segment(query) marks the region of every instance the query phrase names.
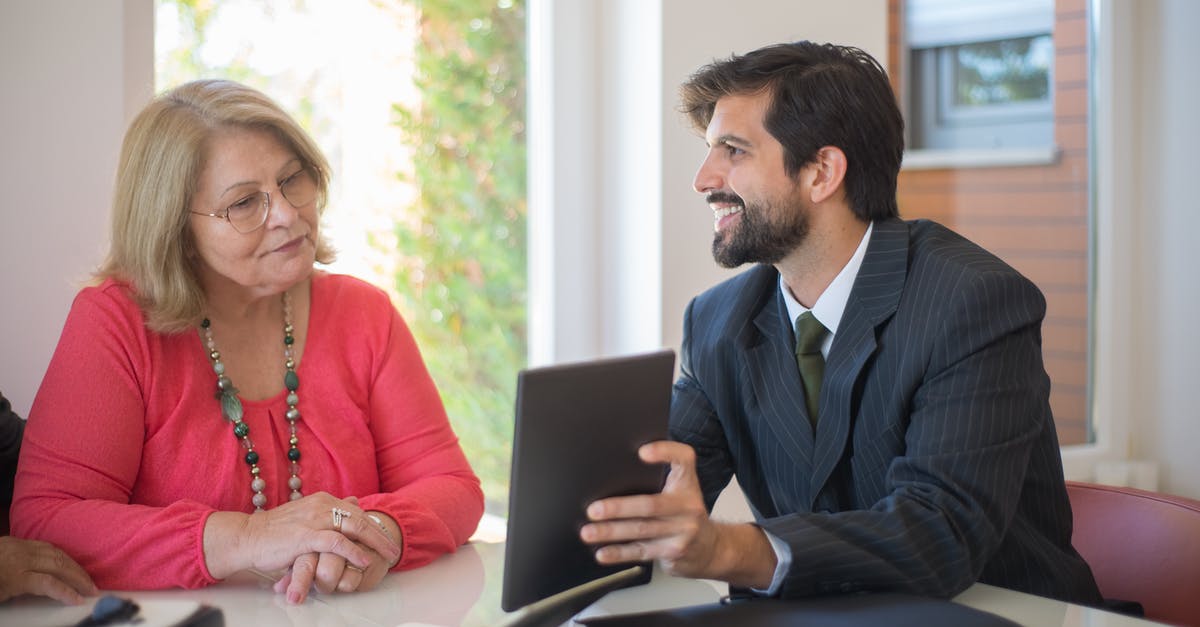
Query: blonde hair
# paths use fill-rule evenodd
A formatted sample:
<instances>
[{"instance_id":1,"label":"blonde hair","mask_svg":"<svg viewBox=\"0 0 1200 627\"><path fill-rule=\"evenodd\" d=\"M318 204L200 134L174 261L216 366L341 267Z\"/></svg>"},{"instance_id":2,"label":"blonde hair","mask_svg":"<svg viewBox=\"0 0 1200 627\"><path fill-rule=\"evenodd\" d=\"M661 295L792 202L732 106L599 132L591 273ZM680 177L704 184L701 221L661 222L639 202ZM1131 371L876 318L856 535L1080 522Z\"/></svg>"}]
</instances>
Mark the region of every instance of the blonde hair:
<instances>
[{"instance_id":1,"label":"blonde hair","mask_svg":"<svg viewBox=\"0 0 1200 627\"><path fill-rule=\"evenodd\" d=\"M186 330L198 323L207 302L198 277L194 237L189 227L188 212L205 161L207 140L220 130L239 128L268 131L314 170L318 188L318 217L324 212L329 184L329 164L317 145L297 123L271 99L255 89L227 80L199 80L182 85L158 96L138 114L125 135L120 156L113 202L110 253L96 274L100 279L113 278L130 284L145 315L148 329L169 334ZM326 264L334 259L334 250L320 233L316 243L316 260Z\"/></svg>"}]
</instances>

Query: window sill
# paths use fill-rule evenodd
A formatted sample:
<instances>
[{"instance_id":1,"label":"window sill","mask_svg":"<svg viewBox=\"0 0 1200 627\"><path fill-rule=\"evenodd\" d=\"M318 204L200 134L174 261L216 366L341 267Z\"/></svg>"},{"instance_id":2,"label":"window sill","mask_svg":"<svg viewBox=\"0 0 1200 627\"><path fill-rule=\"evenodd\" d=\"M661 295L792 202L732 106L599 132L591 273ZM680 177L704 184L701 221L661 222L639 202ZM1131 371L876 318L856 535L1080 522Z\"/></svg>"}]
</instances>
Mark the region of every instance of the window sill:
<instances>
[{"instance_id":1,"label":"window sill","mask_svg":"<svg viewBox=\"0 0 1200 627\"><path fill-rule=\"evenodd\" d=\"M1058 161L1061 152L1055 145L1041 148L958 149L917 149L906 151L901 170L961 169L968 168L1029 166L1052 165Z\"/></svg>"}]
</instances>

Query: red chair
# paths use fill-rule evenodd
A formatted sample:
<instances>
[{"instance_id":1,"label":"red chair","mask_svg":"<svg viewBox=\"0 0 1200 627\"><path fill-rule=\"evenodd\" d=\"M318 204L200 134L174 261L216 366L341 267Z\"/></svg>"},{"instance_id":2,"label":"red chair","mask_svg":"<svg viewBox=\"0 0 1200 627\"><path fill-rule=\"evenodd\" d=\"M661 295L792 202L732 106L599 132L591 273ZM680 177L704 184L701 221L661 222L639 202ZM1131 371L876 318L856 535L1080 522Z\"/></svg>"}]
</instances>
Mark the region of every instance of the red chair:
<instances>
[{"instance_id":1,"label":"red chair","mask_svg":"<svg viewBox=\"0 0 1200 627\"><path fill-rule=\"evenodd\" d=\"M1146 618L1167 623L1200 627L1200 501L1137 489L1068 481L1067 488L1074 516L1073 545L1091 567L1104 598L1139 602L1143 606Z\"/></svg>"}]
</instances>

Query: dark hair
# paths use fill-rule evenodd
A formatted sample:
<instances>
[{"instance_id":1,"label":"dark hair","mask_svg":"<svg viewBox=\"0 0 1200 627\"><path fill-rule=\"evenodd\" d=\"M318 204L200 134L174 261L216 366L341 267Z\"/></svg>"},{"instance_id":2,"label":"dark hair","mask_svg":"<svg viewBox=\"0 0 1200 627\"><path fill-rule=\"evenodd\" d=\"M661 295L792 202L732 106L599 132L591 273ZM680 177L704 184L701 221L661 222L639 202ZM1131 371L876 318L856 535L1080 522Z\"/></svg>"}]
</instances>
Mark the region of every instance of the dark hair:
<instances>
[{"instance_id":1,"label":"dark hair","mask_svg":"<svg viewBox=\"0 0 1200 627\"><path fill-rule=\"evenodd\" d=\"M717 101L724 96L755 94L766 90L773 96L764 119L765 129L783 145L785 172L794 178L802 167L814 161L819 148L836 145L846 155L847 167L844 184L849 205L858 218L867 221L898 216L896 185L903 152L903 120L884 68L866 52L854 47L800 41L768 46L702 67L681 86L681 110L688 115L692 124L702 132L709 124Z\"/></svg>"}]
</instances>

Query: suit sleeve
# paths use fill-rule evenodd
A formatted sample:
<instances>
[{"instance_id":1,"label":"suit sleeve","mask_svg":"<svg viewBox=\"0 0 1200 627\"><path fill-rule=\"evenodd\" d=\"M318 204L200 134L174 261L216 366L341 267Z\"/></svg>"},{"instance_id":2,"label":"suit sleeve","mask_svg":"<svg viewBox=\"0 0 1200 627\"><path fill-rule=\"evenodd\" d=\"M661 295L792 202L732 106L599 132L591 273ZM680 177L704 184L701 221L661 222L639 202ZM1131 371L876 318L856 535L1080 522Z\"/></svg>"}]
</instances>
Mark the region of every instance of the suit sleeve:
<instances>
[{"instance_id":1,"label":"suit sleeve","mask_svg":"<svg viewBox=\"0 0 1200 627\"><path fill-rule=\"evenodd\" d=\"M732 460L722 426L710 401L694 375L692 355L693 337L692 313L695 302L694 299L685 310L680 360L681 374L674 385L671 405L670 432L671 439L690 445L695 450L697 462L697 473L707 508L711 510L721 492L728 484L733 474Z\"/></svg>"},{"instance_id":2,"label":"suit sleeve","mask_svg":"<svg viewBox=\"0 0 1200 627\"><path fill-rule=\"evenodd\" d=\"M1048 427L1048 379L1041 362L1040 325L1045 309L1044 298L1028 281L1012 273L987 273L973 276L967 285L958 285L940 323L928 326L928 366L910 395L904 454L892 460L886 474L887 495L869 509L827 513L793 514L765 521L762 526L790 545L794 561L781 589L784 597L875 589L900 590L947 598L971 586L996 551L1014 516L1033 444Z\"/></svg>"}]
</instances>

